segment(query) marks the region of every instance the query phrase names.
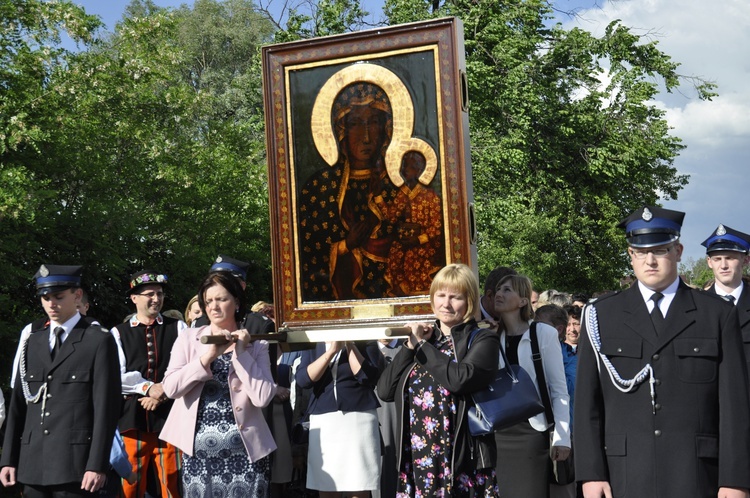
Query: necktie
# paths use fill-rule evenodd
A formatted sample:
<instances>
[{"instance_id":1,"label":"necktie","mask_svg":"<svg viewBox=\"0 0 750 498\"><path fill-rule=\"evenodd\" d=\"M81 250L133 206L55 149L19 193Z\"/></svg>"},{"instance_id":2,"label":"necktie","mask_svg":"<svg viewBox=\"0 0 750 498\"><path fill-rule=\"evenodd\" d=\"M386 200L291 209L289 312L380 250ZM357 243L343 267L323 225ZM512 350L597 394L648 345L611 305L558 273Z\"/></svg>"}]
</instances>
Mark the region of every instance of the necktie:
<instances>
[{"instance_id":1,"label":"necktie","mask_svg":"<svg viewBox=\"0 0 750 498\"><path fill-rule=\"evenodd\" d=\"M663 298L663 294L659 292L655 292L650 298L654 303L654 307L651 313L651 319L658 336L663 329L664 321L664 317L659 307L659 301Z\"/></svg>"},{"instance_id":2,"label":"necktie","mask_svg":"<svg viewBox=\"0 0 750 498\"><path fill-rule=\"evenodd\" d=\"M55 342L53 348L51 352L51 357L54 361L55 355L59 352L62 343L61 336L64 333L64 329L58 325L53 331L55 338Z\"/></svg>"},{"instance_id":3,"label":"necktie","mask_svg":"<svg viewBox=\"0 0 750 498\"><path fill-rule=\"evenodd\" d=\"M726 295L725 294L724 299L733 304L735 304L735 297L732 295Z\"/></svg>"}]
</instances>

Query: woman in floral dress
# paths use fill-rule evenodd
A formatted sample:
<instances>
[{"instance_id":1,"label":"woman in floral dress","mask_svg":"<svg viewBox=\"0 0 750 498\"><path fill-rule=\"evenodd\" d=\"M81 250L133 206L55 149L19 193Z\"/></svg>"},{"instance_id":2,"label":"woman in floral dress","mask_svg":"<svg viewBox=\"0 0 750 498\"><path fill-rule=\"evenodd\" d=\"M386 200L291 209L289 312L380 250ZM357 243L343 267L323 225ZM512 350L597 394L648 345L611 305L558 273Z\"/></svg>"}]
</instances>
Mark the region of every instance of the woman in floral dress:
<instances>
[{"instance_id":1,"label":"woman in floral dress","mask_svg":"<svg viewBox=\"0 0 750 498\"><path fill-rule=\"evenodd\" d=\"M403 418L397 432L400 436L398 497L497 497L498 491L494 469L496 451L493 435L473 437L468 432L467 411L471 404L471 393L485 388L491 381L497 368L496 356L499 352L499 340L494 331L482 329L475 334L471 349L468 348L469 335L479 327L473 316L479 308L478 281L472 270L465 265L453 264L445 267L435 276L430 289L432 307L437 320L433 323L407 323L412 332L404 347L386 368L378 383L377 392L383 401L394 401Z\"/></svg>"}]
</instances>

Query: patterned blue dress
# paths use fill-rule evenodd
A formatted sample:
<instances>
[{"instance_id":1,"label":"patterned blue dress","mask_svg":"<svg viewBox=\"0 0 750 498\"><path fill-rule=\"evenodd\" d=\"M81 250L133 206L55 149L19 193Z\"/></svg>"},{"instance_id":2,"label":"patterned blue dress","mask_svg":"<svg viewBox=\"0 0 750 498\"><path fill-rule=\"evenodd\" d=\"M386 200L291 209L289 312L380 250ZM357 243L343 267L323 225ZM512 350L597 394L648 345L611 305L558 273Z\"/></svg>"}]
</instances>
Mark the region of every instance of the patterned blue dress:
<instances>
[{"instance_id":1,"label":"patterned blue dress","mask_svg":"<svg viewBox=\"0 0 750 498\"><path fill-rule=\"evenodd\" d=\"M234 418L229 391L228 376L232 353L225 353L211 364L213 379L206 382L201 394L198 412L194 452L194 457L184 454L183 472L184 498L221 498L270 497L270 455L263 458L254 463L250 462Z\"/></svg>"}]
</instances>

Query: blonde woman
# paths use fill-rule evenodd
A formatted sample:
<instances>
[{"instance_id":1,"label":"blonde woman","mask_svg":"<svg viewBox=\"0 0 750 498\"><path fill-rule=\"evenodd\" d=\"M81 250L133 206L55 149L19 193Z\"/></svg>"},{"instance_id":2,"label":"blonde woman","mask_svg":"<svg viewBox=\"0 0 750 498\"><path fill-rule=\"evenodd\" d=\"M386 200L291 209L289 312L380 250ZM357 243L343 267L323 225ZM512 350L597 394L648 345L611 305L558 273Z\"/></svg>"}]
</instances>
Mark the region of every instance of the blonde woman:
<instances>
[{"instance_id":1,"label":"blonde woman","mask_svg":"<svg viewBox=\"0 0 750 498\"><path fill-rule=\"evenodd\" d=\"M430 299L436 322L406 324L412 331L407 342L383 372L377 386L378 395L385 401L395 401L397 412L403 414L396 431L398 445L398 470L397 497L433 496L454 497L498 497L494 465L495 444L493 434L473 438L468 431L467 413L472 404L470 394L486 387L495 376L500 341L493 330L479 329L474 317L479 308L479 283L473 271L467 265L451 264L440 270L433 279L430 289Z\"/></svg>"}]
</instances>

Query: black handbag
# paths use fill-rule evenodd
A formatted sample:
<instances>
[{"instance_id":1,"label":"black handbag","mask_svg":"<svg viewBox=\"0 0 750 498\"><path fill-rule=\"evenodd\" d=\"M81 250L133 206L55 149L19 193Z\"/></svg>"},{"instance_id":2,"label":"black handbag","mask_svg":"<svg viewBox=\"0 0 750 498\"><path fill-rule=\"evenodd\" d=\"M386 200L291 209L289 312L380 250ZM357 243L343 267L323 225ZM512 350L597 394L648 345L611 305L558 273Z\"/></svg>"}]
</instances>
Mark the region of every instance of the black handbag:
<instances>
[{"instance_id":1,"label":"black handbag","mask_svg":"<svg viewBox=\"0 0 750 498\"><path fill-rule=\"evenodd\" d=\"M544 408L533 381L525 370L518 365L510 365L501 346L500 350L503 360L504 368L498 370L493 380L485 389L471 394L474 404L468 411L468 422L470 434L474 436L489 434L499 429L509 427L543 412ZM479 330L475 330L469 338L469 348L475 333Z\"/></svg>"}]
</instances>

